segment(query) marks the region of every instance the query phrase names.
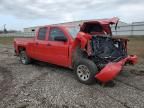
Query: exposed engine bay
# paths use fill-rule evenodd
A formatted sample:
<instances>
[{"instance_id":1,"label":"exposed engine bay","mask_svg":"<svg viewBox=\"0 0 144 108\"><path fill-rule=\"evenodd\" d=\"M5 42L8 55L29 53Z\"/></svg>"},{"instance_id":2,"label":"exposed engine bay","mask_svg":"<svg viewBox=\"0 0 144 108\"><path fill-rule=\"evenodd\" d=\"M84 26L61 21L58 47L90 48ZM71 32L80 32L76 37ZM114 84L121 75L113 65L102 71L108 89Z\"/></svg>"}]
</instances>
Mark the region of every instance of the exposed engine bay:
<instances>
[{"instance_id":1,"label":"exposed engine bay","mask_svg":"<svg viewBox=\"0 0 144 108\"><path fill-rule=\"evenodd\" d=\"M109 36L108 37L104 36L93 36L90 45L91 43L92 49L92 59L100 69L101 68L106 64L110 62L117 62L125 58L126 56L127 58L127 52L126 45L127 41L125 40L119 39L115 39Z\"/></svg>"},{"instance_id":2,"label":"exposed engine bay","mask_svg":"<svg viewBox=\"0 0 144 108\"><path fill-rule=\"evenodd\" d=\"M76 64L80 64L81 63L85 65L86 64L90 65L89 69L92 69L94 75L96 75L92 78L96 78L98 81L102 81L104 83L111 81L120 73L122 69L125 64L136 64L137 62L137 56L135 55L127 55L127 43L128 39L123 38L113 37L111 29L112 26L111 25L115 24L115 30L117 29L118 19L116 18L114 18L110 20L105 20L93 21L85 22L81 25L80 26L80 30L77 35L72 46L74 50L73 49L72 62L73 66L75 67ZM81 74L80 72L80 76L81 78ZM79 70L78 73L76 74L79 74Z\"/></svg>"},{"instance_id":3,"label":"exposed engine bay","mask_svg":"<svg viewBox=\"0 0 144 108\"><path fill-rule=\"evenodd\" d=\"M116 24L115 29L117 26L118 21L117 19L115 20L110 22L108 21L102 21L96 22L98 21L89 22L85 22L81 27L80 31L91 36L90 42L91 50L91 54L89 54L87 55L91 55L90 58L96 64L99 69L101 69L107 64L111 62L118 62L123 59L127 57L127 39L115 38L112 37L112 33L110 25L115 24ZM88 47L87 49L89 49ZM87 52L89 53L89 51Z\"/></svg>"}]
</instances>

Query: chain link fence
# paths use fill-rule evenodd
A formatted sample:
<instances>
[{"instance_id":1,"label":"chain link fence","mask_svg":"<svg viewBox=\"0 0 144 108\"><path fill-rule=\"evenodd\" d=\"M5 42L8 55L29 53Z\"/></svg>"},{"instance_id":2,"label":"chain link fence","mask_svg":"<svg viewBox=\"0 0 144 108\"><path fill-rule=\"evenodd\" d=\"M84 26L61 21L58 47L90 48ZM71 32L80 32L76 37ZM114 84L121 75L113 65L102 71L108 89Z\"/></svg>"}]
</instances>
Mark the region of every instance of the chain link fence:
<instances>
[{"instance_id":1,"label":"chain link fence","mask_svg":"<svg viewBox=\"0 0 144 108\"><path fill-rule=\"evenodd\" d=\"M112 29L113 35L124 36L144 36L144 24L133 24L129 25L122 25L117 27L117 29L116 31L114 27L112 27Z\"/></svg>"}]
</instances>

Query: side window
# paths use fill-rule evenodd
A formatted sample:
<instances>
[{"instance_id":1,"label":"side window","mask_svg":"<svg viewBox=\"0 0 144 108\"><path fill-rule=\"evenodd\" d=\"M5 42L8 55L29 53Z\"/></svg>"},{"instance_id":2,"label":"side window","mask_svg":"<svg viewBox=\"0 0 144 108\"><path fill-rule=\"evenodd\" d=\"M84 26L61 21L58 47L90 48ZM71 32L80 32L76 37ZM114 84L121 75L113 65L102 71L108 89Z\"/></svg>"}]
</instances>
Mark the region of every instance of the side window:
<instances>
[{"instance_id":1,"label":"side window","mask_svg":"<svg viewBox=\"0 0 144 108\"><path fill-rule=\"evenodd\" d=\"M49 40L51 41L55 41L55 37L58 37L60 36L63 37L61 36L65 37L65 35L63 31L56 27L50 29Z\"/></svg>"},{"instance_id":2,"label":"side window","mask_svg":"<svg viewBox=\"0 0 144 108\"><path fill-rule=\"evenodd\" d=\"M38 36L38 40L45 40L47 28L45 26L44 28L40 28L39 31Z\"/></svg>"}]
</instances>

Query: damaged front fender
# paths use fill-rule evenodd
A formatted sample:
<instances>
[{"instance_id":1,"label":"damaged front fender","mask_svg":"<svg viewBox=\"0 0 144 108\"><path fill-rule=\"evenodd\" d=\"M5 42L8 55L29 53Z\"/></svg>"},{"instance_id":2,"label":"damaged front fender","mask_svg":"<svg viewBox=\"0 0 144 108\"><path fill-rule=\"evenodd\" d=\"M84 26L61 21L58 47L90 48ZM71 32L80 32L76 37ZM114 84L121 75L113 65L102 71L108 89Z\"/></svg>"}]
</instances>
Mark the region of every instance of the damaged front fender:
<instances>
[{"instance_id":1,"label":"damaged front fender","mask_svg":"<svg viewBox=\"0 0 144 108\"><path fill-rule=\"evenodd\" d=\"M91 35L81 32L80 31L77 35L76 39L74 41L72 46L74 50L77 46L79 46L80 44L81 49L85 49L86 46L88 42L92 37Z\"/></svg>"}]
</instances>

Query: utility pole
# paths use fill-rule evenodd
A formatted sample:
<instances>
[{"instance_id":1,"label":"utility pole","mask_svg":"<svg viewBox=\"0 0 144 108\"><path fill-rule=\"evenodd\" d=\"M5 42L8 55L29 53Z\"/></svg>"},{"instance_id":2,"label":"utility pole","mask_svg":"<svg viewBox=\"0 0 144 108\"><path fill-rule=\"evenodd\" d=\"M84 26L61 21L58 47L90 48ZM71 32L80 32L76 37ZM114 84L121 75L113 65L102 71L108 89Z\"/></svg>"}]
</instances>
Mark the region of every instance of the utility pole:
<instances>
[{"instance_id":1,"label":"utility pole","mask_svg":"<svg viewBox=\"0 0 144 108\"><path fill-rule=\"evenodd\" d=\"M6 24L3 25L4 29L4 31L3 29L4 33L7 33Z\"/></svg>"},{"instance_id":2,"label":"utility pole","mask_svg":"<svg viewBox=\"0 0 144 108\"><path fill-rule=\"evenodd\" d=\"M131 36L133 36L133 23L132 21L131 28Z\"/></svg>"}]
</instances>

